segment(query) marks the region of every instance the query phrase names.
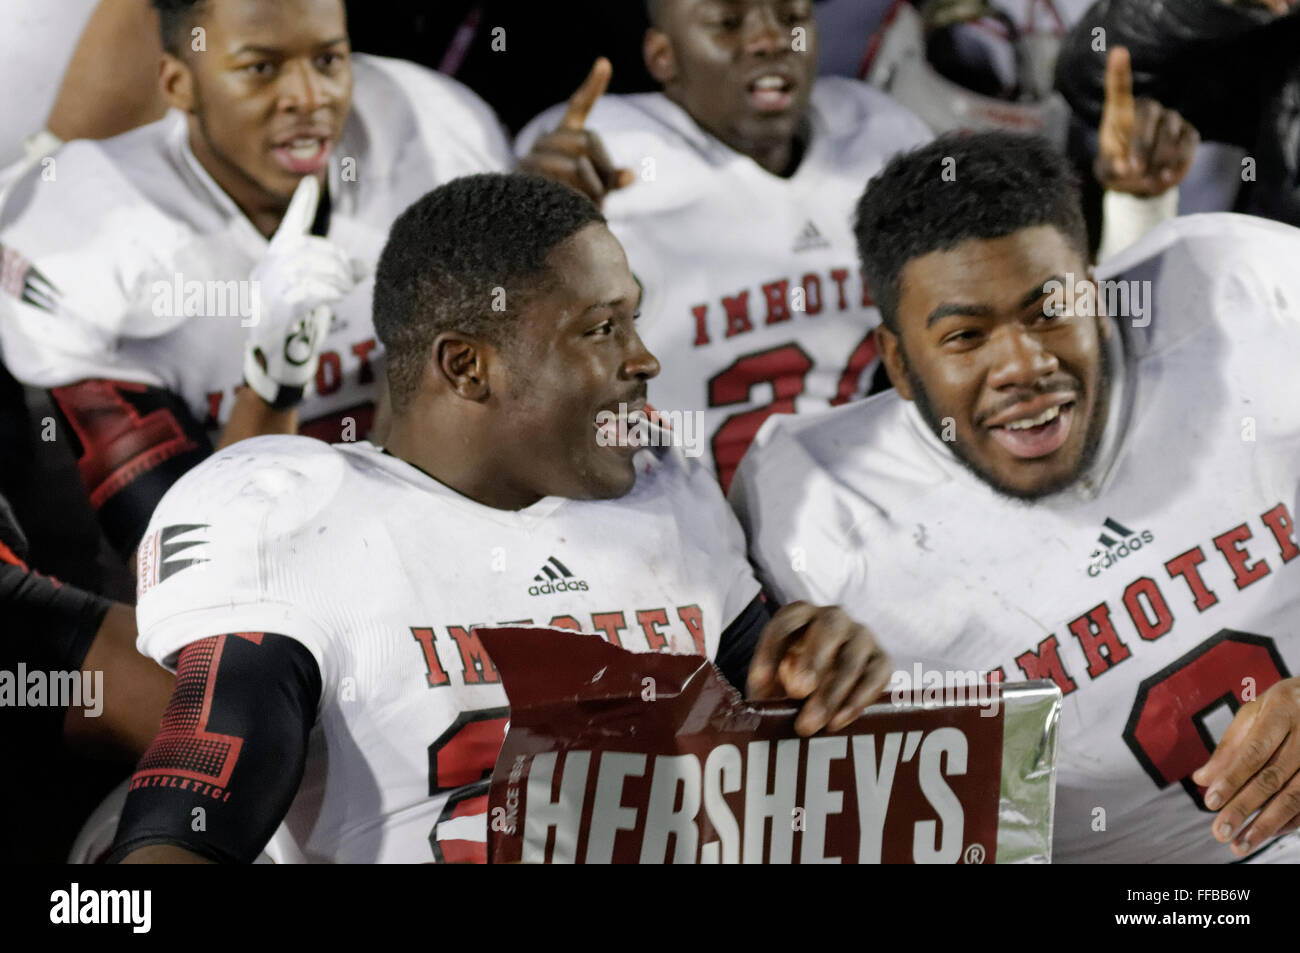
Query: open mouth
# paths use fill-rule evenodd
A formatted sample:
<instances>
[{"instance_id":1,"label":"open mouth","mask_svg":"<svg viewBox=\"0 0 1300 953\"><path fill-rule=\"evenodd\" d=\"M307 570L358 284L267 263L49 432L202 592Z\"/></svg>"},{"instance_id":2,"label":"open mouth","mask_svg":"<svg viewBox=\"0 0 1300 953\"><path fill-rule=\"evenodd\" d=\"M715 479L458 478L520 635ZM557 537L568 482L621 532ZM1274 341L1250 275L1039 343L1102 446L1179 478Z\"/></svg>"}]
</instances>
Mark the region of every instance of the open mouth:
<instances>
[{"instance_id":1,"label":"open mouth","mask_svg":"<svg viewBox=\"0 0 1300 953\"><path fill-rule=\"evenodd\" d=\"M751 81L747 87L747 95L750 105L758 111L768 113L787 111L793 105L794 84L789 78L779 74L772 73L760 76Z\"/></svg>"},{"instance_id":2,"label":"open mouth","mask_svg":"<svg viewBox=\"0 0 1300 953\"><path fill-rule=\"evenodd\" d=\"M326 137L311 135L302 135L282 142L274 146L272 151L278 163L291 173L302 175L318 172L327 165L332 149L332 141Z\"/></svg>"},{"instance_id":3,"label":"open mouth","mask_svg":"<svg viewBox=\"0 0 1300 953\"><path fill-rule=\"evenodd\" d=\"M650 420L644 398L630 403L623 403L602 409L596 416L594 423L598 446L631 453L646 445Z\"/></svg>"},{"instance_id":4,"label":"open mouth","mask_svg":"<svg viewBox=\"0 0 1300 953\"><path fill-rule=\"evenodd\" d=\"M1007 452L1020 459L1034 459L1046 456L1058 450L1067 441L1073 423L1075 403L1071 401L1067 403L1049 407L1034 415L1021 417L989 428L992 438Z\"/></svg>"}]
</instances>

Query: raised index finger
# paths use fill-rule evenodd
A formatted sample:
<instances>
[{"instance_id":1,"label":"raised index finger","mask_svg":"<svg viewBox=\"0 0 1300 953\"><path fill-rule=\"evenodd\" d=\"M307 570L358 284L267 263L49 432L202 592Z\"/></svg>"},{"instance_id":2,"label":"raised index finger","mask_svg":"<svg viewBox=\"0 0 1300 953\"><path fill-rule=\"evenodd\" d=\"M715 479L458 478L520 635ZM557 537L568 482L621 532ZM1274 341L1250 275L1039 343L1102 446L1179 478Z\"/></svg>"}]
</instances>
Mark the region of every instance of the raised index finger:
<instances>
[{"instance_id":1,"label":"raised index finger","mask_svg":"<svg viewBox=\"0 0 1300 953\"><path fill-rule=\"evenodd\" d=\"M606 57L600 57L596 61L589 75L570 98L559 128L576 131L584 129L589 114L597 101L605 93L612 75L612 65Z\"/></svg>"},{"instance_id":2,"label":"raised index finger","mask_svg":"<svg viewBox=\"0 0 1300 953\"><path fill-rule=\"evenodd\" d=\"M1101 126L1101 146L1103 150L1111 150L1125 157L1131 145L1136 118L1136 108L1133 92L1130 54L1125 47L1117 46L1111 49L1108 55L1105 76L1105 96Z\"/></svg>"},{"instance_id":3,"label":"raised index finger","mask_svg":"<svg viewBox=\"0 0 1300 953\"><path fill-rule=\"evenodd\" d=\"M292 198L287 210L271 240L272 247L281 247L291 240L309 234L316 217L321 193L320 184L314 176L308 175L301 180Z\"/></svg>"}]
</instances>

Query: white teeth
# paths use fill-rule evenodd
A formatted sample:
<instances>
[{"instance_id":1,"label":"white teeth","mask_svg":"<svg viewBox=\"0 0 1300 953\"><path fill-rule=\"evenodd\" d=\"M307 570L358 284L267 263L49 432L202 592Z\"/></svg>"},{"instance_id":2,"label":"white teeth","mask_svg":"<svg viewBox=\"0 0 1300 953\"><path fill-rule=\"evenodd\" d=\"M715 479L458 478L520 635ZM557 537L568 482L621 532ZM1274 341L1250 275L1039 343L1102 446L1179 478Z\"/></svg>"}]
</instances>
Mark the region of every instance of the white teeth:
<instances>
[{"instance_id":1,"label":"white teeth","mask_svg":"<svg viewBox=\"0 0 1300 953\"><path fill-rule=\"evenodd\" d=\"M288 147L290 153L294 158L301 159L309 159L318 153L321 147L321 141L317 139L312 139L296 139L291 142Z\"/></svg>"},{"instance_id":2,"label":"white teeth","mask_svg":"<svg viewBox=\"0 0 1300 953\"><path fill-rule=\"evenodd\" d=\"M762 77L756 81L754 85L756 89L765 90L783 90L786 85L785 80L779 76L772 75Z\"/></svg>"},{"instance_id":3,"label":"white teeth","mask_svg":"<svg viewBox=\"0 0 1300 953\"><path fill-rule=\"evenodd\" d=\"M1055 406L1049 408L1036 417L1018 420L1005 425L1005 428L1011 430L1023 430L1042 425L1047 423L1059 416L1060 410L1060 406Z\"/></svg>"}]
</instances>

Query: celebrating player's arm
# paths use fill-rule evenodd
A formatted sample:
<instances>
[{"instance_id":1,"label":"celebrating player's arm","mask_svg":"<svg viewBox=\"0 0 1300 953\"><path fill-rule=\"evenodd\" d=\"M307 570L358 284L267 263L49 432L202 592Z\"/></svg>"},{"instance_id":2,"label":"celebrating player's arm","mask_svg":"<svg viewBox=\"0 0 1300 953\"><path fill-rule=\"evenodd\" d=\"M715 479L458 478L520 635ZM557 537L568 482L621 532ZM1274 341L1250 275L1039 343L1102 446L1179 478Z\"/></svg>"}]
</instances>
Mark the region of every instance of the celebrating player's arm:
<instances>
[{"instance_id":1,"label":"celebrating player's arm","mask_svg":"<svg viewBox=\"0 0 1300 953\"><path fill-rule=\"evenodd\" d=\"M32 670L98 672L103 681L94 698L81 696L79 704L68 706L62 725L62 741L72 749L103 757L134 759L143 751L156 732L164 704L172 689L171 674L135 650L136 631L133 610L35 572L24 560L24 540L4 500L0 496L0 627L4 633L3 656L26 663Z\"/></svg>"},{"instance_id":2,"label":"celebrating player's arm","mask_svg":"<svg viewBox=\"0 0 1300 953\"><path fill-rule=\"evenodd\" d=\"M567 184L590 197L599 207L609 192L626 187L635 182L635 174L632 170L615 167L599 136L585 126L590 112L607 88L612 74L612 67L608 59L601 57L596 62L587 78L570 99L558 127L535 141L529 153L521 157L520 171L538 174Z\"/></svg>"},{"instance_id":3,"label":"celebrating player's arm","mask_svg":"<svg viewBox=\"0 0 1300 953\"><path fill-rule=\"evenodd\" d=\"M233 632L194 641L179 652L175 690L162 717L161 728L139 762L108 862L147 863L251 863L268 843L296 796L307 760L308 740L321 699L321 675L315 659L302 642L274 633ZM207 771L195 744L209 731L219 732L224 742ZM204 826L191 823L198 808L207 816Z\"/></svg>"},{"instance_id":4,"label":"celebrating player's arm","mask_svg":"<svg viewBox=\"0 0 1300 953\"><path fill-rule=\"evenodd\" d=\"M255 315L245 348L244 377L247 387L240 391L222 436L220 447L257 435L297 433L299 423L297 409L317 371L322 345L330 329L331 305L349 294L369 271L364 263L353 259L326 238L311 234L321 196L320 184L313 175L303 178L263 257L250 276L265 313Z\"/></svg>"},{"instance_id":5,"label":"celebrating player's arm","mask_svg":"<svg viewBox=\"0 0 1300 953\"><path fill-rule=\"evenodd\" d=\"M137 764L109 860L251 862L265 848L296 796L307 757L307 742L323 704L324 692L337 688L339 674L324 661L322 624L308 600L290 606L269 593L258 567L270 560L268 539L290 537L300 522L300 509L319 505L329 475L311 467L309 451L317 442L301 438L308 451L293 459L257 453L255 440L223 453L225 468L203 465L187 473L168 491L153 514L139 552L137 615L140 650L176 673L174 688L156 731Z\"/></svg>"},{"instance_id":6,"label":"celebrating player's arm","mask_svg":"<svg viewBox=\"0 0 1300 953\"><path fill-rule=\"evenodd\" d=\"M1134 96L1129 50L1117 45L1108 52L1105 77L1105 97L1099 132L1098 151L1093 168L1094 176L1106 191L1103 201L1103 231L1097 259L1102 260L1133 243L1158 223L1177 214L1179 186L1187 176L1200 141L1199 133L1175 110L1167 108L1152 98Z\"/></svg>"}]
</instances>

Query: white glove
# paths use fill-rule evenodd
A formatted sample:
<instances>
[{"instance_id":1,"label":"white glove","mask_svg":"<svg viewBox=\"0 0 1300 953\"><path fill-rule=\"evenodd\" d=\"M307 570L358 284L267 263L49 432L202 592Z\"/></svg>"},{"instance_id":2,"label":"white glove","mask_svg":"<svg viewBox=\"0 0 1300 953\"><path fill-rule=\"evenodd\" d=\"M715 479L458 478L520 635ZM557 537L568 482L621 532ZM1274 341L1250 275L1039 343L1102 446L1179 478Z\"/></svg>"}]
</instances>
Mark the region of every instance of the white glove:
<instances>
[{"instance_id":1,"label":"white glove","mask_svg":"<svg viewBox=\"0 0 1300 953\"><path fill-rule=\"evenodd\" d=\"M250 274L257 304L245 352L244 374L247 384L275 410L296 407L316 372L321 348L331 325L331 305L350 293L369 270L328 240L310 235L320 197L320 184L313 175L303 178L263 258Z\"/></svg>"}]
</instances>

